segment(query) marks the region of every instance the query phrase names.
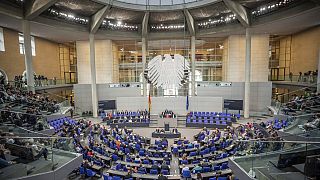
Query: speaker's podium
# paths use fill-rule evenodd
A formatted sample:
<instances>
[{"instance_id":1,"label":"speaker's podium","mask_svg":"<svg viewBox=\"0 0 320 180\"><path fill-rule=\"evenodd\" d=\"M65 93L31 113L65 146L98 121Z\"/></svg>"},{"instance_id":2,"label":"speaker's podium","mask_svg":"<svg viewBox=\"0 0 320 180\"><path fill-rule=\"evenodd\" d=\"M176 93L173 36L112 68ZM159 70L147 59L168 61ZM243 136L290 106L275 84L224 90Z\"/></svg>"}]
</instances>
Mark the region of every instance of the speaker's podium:
<instances>
[{"instance_id":1,"label":"speaker's podium","mask_svg":"<svg viewBox=\"0 0 320 180\"><path fill-rule=\"evenodd\" d=\"M170 131L170 124L168 123L164 123L164 129L161 129L163 130L158 129L152 133L152 137L155 138L179 138L181 137L181 133L177 131L177 129L172 130L174 131Z\"/></svg>"}]
</instances>

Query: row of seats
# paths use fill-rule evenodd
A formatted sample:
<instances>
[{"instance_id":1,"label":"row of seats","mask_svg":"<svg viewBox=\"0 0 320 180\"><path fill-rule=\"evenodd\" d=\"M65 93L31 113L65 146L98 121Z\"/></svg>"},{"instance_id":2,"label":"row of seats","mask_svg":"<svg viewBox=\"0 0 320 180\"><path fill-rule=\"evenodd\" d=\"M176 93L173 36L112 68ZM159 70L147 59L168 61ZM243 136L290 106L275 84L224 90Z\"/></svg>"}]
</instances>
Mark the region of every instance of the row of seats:
<instances>
[{"instance_id":1,"label":"row of seats","mask_svg":"<svg viewBox=\"0 0 320 180\"><path fill-rule=\"evenodd\" d=\"M212 124L223 125L227 125L227 120L208 120L210 121L206 120L202 121L203 120L199 120L193 119L191 122L191 119L187 119L186 122L187 123L193 123L208 124Z\"/></svg>"},{"instance_id":2,"label":"row of seats","mask_svg":"<svg viewBox=\"0 0 320 180\"><path fill-rule=\"evenodd\" d=\"M273 128L277 130L284 128L288 126L288 122L287 120L283 120L275 119L273 120L269 120L267 121L268 125L272 125L273 123Z\"/></svg>"},{"instance_id":3,"label":"row of seats","mask_svg":"<svg viewBox=\"0 0 320 180\"><path fill-rule=\"evenodd\" d=\"M62 117L64 118L60 118L51 120L48 121L49 125L55 129L55 132L57 132L61 130L62 125L66 122L69 124L74 125L76 124L76 121L68 117Z\"/></svg>"},{"instance_id":4,"label":"row of seats","mask_svg":"<svg viewBox=\"0 0 320 180\"><path fill-rule=\"evenodd\" d=\"M224 112L193 112L191 111L188 116L192 117L190 116L205 117L217 117L215 116L220 117L232 117L233 115L237 117L238 118L240 118L240 114L222 113Z\"/></svg>"},{"instance_id":5,"label":"row of seats","mask_svg":"<svg viewBox=\"0 0 320 180\"><path fill-rule=\"evenodd\" d=\"M115 167L115 170L122 171L123 171L127 172L128 170L126 166L119 163L119 165L118 163ZM137 172L137 173L142 174L148 174L147 169L148 168L141 167L143 168L139 168ZM159 173L157 169L150 169L150 170L149 174L158 175ZM162 169L161 168L161 173L164 175L168 175L170 174L169 171L170 170Z\"/></svg>"},{"instance_id":6,"label":"row of seats","mask_svg":"<svg viewBox=\"0 0 320 180\"><path fill-rule=\"evenodd\" d=\"M112 123L125 123L123 122L130 123L136 123L134 122L141 123L150 123L150 119L148 118L144 119L143 117L143 119L137 118L133 119L129 120L131 119L125 119L119 120L120 119L115 120L114 118L111 122Z\"/></svg>"}]
</instances>

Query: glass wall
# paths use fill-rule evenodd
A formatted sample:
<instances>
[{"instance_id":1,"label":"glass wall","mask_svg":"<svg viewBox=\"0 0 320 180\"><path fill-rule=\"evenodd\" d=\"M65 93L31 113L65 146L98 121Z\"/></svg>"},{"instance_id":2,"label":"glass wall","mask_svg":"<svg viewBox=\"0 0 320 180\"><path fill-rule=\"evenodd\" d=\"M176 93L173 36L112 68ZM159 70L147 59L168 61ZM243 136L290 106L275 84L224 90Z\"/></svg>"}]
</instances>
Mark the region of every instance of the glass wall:
<instances>
[{"instance_id":1,"label":"glass wall","mask_svg":"<svg viewBox=\"0 0 320 180\"><path fill-rule=\"evenodd\" d=\"M142 72L142 59L141 46L141 42L135 41L114 41L115 45L113 49L113 53L115 54L114 58L116 58L113 60L119 63L119 82L140 82L140 75Z\"/></svg>"},{"instance_id":2,"label":"glass wall","mask_svg":"<svg viewBox=\"0 0 320 180\"><path fill-rule=\"evenodd\" d=\"M202 77L200 78L196 78L196 81L222 81L222 70L223 52L224 48L223 43L223 39L216 39L205 38L201 39L196 40L196 68L199 72Z\"/></svg>"},{"instance_id":3,"label":"glass wall","mask_svg":"<svg viewBox=\"0 0 320 180\"><path fill-rule=\"evenodd\" d=\"M270 78L268 78L272 81L282 81L286 80L286 76L288 76L290 72L291 54L291 40L292 40L291 36L270 36L269 44L269 60Z\"/></svg>"},{"instance_id":4,"label":"glass wall","mask_svg":"<svg viewBox=\"0 0 320 180\"><path fill-rule=\"evenodd\" d=\"M77 83L77 63L76 46L75 42L71 42L73 43L67 43L59 44L59 51L60 69L61 77L64 81L66 84L70 84Z\"/></svg>"},{"instance_id":5,"label":"glass wall","mask_svg":"<svg viewBox=\"0 0 320 180\"><path fill-rule=\"evenodd\" d=\"M182 55L186 59L190 66L189 76L186 82L179 87L167 88L166 89L151 87L150 90L151 94L160 96L164 95L166 96L185 95L191 91L191 59L191 41L189 37L184 39L158 40L149 40L147 43L147 53L146 61L147 63L155 57L159 55L163 55L168 54L172 56L176 54ZM195 78L197 82L208 81L222 81L222 70L223 52L224 48L223 44L224 38L203 38L196 40L196 65ZM119 83L124 83L141 82L144 77L142 70L142 45L141 41L113 41L114 45L113 44L114 64L120 67L115 67L115 73L118 69ZM149 85L148 90L149 92Z\"/></svg>"}]
</instances>

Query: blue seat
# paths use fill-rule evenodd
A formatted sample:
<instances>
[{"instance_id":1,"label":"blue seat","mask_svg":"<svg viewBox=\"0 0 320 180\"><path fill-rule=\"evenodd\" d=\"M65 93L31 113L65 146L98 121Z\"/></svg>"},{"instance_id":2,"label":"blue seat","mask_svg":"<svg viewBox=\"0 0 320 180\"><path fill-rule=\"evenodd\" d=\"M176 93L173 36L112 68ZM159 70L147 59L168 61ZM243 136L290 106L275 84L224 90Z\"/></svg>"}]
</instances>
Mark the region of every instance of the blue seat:
<instances>
[{"instance_id":1,"label":"blue seat","mask_svg":"<svg viewBox=\"0 0 320 180\"><path fill-rule=\"evenodd\" d=\"M216 180L227 180L227 177L218 177L218 179Z\"/></svg>"},{"instance_id":2,"label":"blue seat","mask_svg":"<svg viewBox=\"0 0 320 180\"><path fill-rule=\"evenodd\" d=\"M139 156L144 156L145 154L146 153L142 150L139 151Z\"/></svg>"},{"instance_id":3,"label":"blue seat","mask_svg":"<svg viewBox=\"0 0 320 180\"><path fill-rule=\"evenodd\" d=\"M162 169L161 172L163 175L169 175L169 171L165 169Z\"/></svg>"},{"instance_id":4,"label":"blue seat","mask_svg":"<svg viewBox=\"0 0 320 180\"><path fill-rule=\"evenodd\" d=\"M173 153L176 154L179 152L178 148L176 147L175 146L172 150Z\"/></svg>"},{"instance_id":5,"label":"blue seat","mask_svg":"<svg viewBox=\"0 0 320 180\"><path fill-rule=\"evenodd\" d=\"M118 176L113 176L112 180L122 180L122 178Z\"/></svg>"},{"instance_id":6,"label":"blue seat","mask_svg":"<svg viewBox=\"0 0 320 180\"><path fill-rule=\"evenodd\" d=\"M116 165L115 168L117 170L118 170L122 169L122 165L120 163Z\"/></svg>"},{"instance_id":7,"label":"blue seat","mask_svg":"<svg viewBox=\"0 0 320 180\"><path fill-rule=\"evenodd\" d=\"M191 178L191 171L189 170L184 170L182 173L182 177L185 178Z\"/></svg>"},{"instance_id":8,"label":"blue seat","mask_svg":"<svg viewBox=\"0 0 320 180\"><path fill-rule=\"evenodd\" d=\"M192 164L199 164L201 162L198 160L194 160L193 159Z\"/></svg>"},{"instance_id":9,"label":"blue seat","mask_svg":"<svg viewBox=\"0 0 320 180\"><path fill-rule=\"evenodd\" d=\"M118 156L114 154L112 154L111 158L112 156L112 161L117 161L118 160Z\"/></svg>"},{"instance_id":10,"label":"blue seat","mask_svg":"<svg viewBox=\"0 0 320 180\"><path fill-rule=\"evenodd\" d=\"M214 178L209 178L209 180L216 180L216 177L212 177Z\"/></svg>"},{"instance_id":11,"label":"blue seat","mask_svg":"<svg viewBox=\"0 0 320 180\"><path fill-rule=\"evenodd\" d=\"M181 164L188 164L188 160L181 160Z\"/></svg>"},{"instance_id":12,"label":"blue seat","mask_svg":"<svg viewBox=\"0 0 320 180\"><path fill-rule=\"evenodd\" d=\"M221 171L222 170L230 168L228 167L228 163L222 163L221 167Z\"/></svg>"},{"instance_id":13,"label":"blue seat","mask_svg":"<svg viewBox=\"0 0 320 180\"><path fill-rule=\"evenodd\" d=\"M143 164L149 164L151 162L149 160L145 159L143 160Z\"/></svg>"},{"instance_id":14,"label":"blue seat","mask_svg":"<svg viewBox=\"0 0 320 180\"><path fill-rule=\"evenodd\" d=\"M151 169L150 172L150 174L158 174L158 170L156 169Z\"/></svg>"},{"instance_id":15,"label":"blue seat","mask_svg":"<svg viewBox=\"0 0 320 180\"><path fill-rule=\"evenodd\" d=\"M90 169L86 169L86 175L89 177L94 177L96 174L96 172L95 172Z\"/></svg>"},{"instance_id":16,"label":"blue seat","mask_svg":"<svg viewBox=\"0 0 320 180\"><path fill-rule=\"evenodd\" d=\"M207 166L205 167L203 167L203 171L204 173L212 171L211 170L211 168Z\"/></svg>"},{"instance_id":17,"label":"blue seat","mask_svg":"<svg viewBox=\"0 0 320 180\"><path fill-rule=\"evenodd\" d=\"M84 175L85 173L85 168L83 167L79 167L79 169L80 175Z\"/></svg>"},{"instance_id":18,"label":"blue seat","mask_svg":"<svg viewBox=\"0 0 320 180\"><path fill-rule=\"evenodd\" d=\"M220 170L220 166L214 166L213 170L216 171Z\"/></svg>"},{"instance_id":19,"label":"blue seat","mask_svg":"<svg viewBox=\"0 0 320 180\"><path fill-rule=\"evenodd\" d=\"M107 175L103 174L103 179L106 180L112 180L112 177Z\"/></svg>"},{"instance_id":20,"label":"blue seat","mask_svg":"<svg viewBox=\"0 0 320 180\"><path fill-rule=\"evenodd\" d=\"M195 152L190 152L190 156L196 156L198 154Z\"/></svg>"}]
</instances>

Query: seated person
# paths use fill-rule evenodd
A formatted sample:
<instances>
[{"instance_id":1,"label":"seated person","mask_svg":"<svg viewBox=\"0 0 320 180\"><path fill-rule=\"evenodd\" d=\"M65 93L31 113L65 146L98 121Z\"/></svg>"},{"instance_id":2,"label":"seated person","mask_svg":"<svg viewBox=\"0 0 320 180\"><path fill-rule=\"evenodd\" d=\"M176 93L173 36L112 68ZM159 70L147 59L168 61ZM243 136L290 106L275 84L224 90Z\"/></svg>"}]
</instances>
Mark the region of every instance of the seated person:
<instances>
[{"instance_id":1,"label":"seated person","mask_svg":"<svg viewBox=\"0 0 320 180\"><path fill-rule=\"evenodd\" d=\"M193 173L201 173L202 172L202 168L201 164L197 164L192 170Z\"/></svg>"},{"instance_id":2,"label":"seated person","mask_svg":"<svg viewBox=\"0 0 320 180\"><path fill-rule=\"evenodd\" d=\"M151 169L157 170L159 173L160 169L158 165L158 162L156 160L153 165L152 164Z\"/></svg>"},{"instance_id":3,"label":"seated person","mask_svg":"<svg viewBox=\"0 0 320 180\"><path fill-rule=\"evenodd\" d=\"M305 123L303 127L305 130L310 130L320 128L320 114L317 114L317 115L316 119L311 122Z\"/></svg>"},{"instance_id":4,"label":"seated person","mask_svg":"<svg viewBox=\"0 0 320 180\"><path fill-rule=\"evenodd\" d=\"M7 161L5 155L6 154L10 154L10 151L6 149L5 149L3 144L1 144L0 147L0 168L3 168L11 165L15 163L16 162L11 161Z\"/></svg>"},{"instance_id":5,"label":"seated person","mask_svg":"<svg viewBox=\"0 0 320 180\"><path fill-rule=\"evenodd\" d=\"M162 165L161 166L161 170L166 170L170 171L170 169L168 165L167 166L166 161L163 161Z\"/></svg>"},{"instance_id":6,"label":"seated person","mask_svg":"<svg viewBox=\"0 0 320 180\"><path fill-rule=\"evenodd\" d=\"M36 144L33 144L29 142L30 143L26 143L26 147L31 147L32 151L33 154L36 159L40 158L43 154L45 160L50 160L47 158L48 154L48 150L44 147L39 148Z\"/></svg>"},{"instance_id":7,"label":"seated person","mask_svg":"<svg viewBox=\"0 0 320 180\"><path fill-rule=\"evenodd\" d=\"M142 165L141 163L138 169L138 173L147 174L146 168L142 166Z\"/></svg>"}]
</instances>

